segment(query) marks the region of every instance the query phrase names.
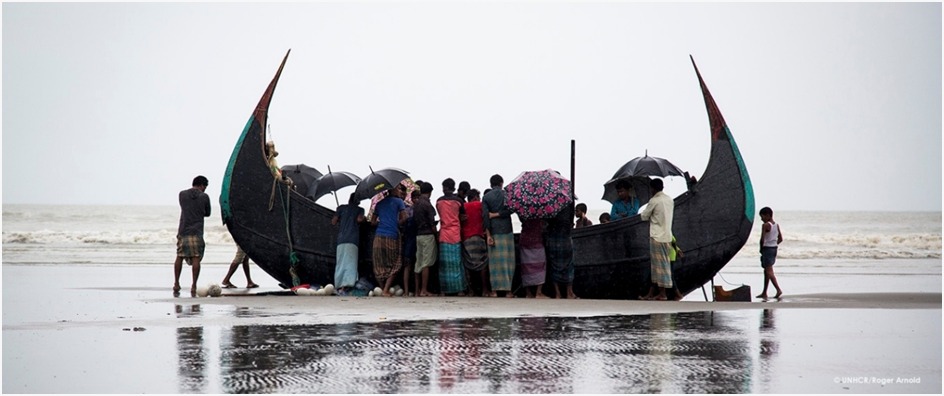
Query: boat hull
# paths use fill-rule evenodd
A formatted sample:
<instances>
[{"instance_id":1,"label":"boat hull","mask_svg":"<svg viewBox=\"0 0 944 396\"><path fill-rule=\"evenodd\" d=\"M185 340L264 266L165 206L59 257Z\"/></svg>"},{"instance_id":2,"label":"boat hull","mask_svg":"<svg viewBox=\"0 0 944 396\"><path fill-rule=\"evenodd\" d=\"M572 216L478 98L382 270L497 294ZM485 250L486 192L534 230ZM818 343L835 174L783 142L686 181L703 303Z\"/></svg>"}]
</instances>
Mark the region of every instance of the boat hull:
<instances>
[{"instance_id":1,"label":"boat hull","mask_svg":"<svg viewBox=\"0 0 944 396\"><path fill-rule=\"evenodd\" d=\"M285 60L238 139L226 171L220 201L224 221L235 241L259 267L286 287L300 283L323 284L333 283L337 228L330 223L335 212L315 203L274 178L267 165L264 153L267 111ZM696 67L696 71L708 111L712 142L709 162L701 179L675 200L673 232L684 255L672 264L673 277L680 292L686 294L709 282L738 252L747 240L753 224L754 208L751 183L736 144ZM624 220L577 229L572 232L575 265L574 292L584 298L633 299L646 292L650 284L649 225L637 215ZM365 225L361 231L359 273L372 279L370 252L371 230ZM433 276L432 289L438 284Z\"/></svg>"}]
</instances>

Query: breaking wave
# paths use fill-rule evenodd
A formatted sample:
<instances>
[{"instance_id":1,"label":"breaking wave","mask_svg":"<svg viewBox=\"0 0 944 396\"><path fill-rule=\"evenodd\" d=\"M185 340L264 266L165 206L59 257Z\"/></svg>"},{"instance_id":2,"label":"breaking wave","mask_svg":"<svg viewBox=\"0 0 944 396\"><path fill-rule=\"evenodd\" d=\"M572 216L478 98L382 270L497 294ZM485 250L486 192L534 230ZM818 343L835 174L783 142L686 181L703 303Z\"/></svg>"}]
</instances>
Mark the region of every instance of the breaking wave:
<instances>
[{"instance_id":1,"label":"breaking wave","mask_svg":"<svg viewBox=\"0 0 944 396\"><path fill-rule=\"evenodd\" d=\"M942 237L940 233L910 233L886 235L874 234L800 234L788 234L778 250L778 258L793 259L882 259L905 258L942 258ZM759 235L752 235L739 253L739 256L759 257Z\"/></svg>"},{"instance_id":2,"label":"breaking wave","mask_svg":"<svg viewBox=\"0 0 944 396\"><path fill-rule=\"evenodd\" d=\"M778 257L788 259L880 259L903 258L941 258L942 246L942 238L940 234L928 233L912 233L892 235L882 235L802 234L792 233L787 236L778 253ZM48 230L3 232L3 244L55 245L172 245L176 243L176 228L162 230L122 232L118 231L56 231ZM223 226L206 227L204 238L208 244L230 245L234 242L227 230ZM749 257L759 256L758 247L758 236L752 235L740 252L738 256Z\"/></svg>"},{"instance_id":3,"label":"breaking wave","mask_svg":"<svg viewBox=\"0 0 944 396\"><path fill-rule=\"evenodd\" d=\"M777 213L786 238L778 253L778 257L789 259L920 259L942 258L941 212L784 212ZM3 205L3 241L5 254L10 249L44 249L48 247L122 247L146 248L152 246L163 252L168 245L175 246L179 209L174 206L65 206ZM217 212L205 222L205 240L209 246L233 246L234 242L227 230L219 221ZM738 257L759 257L760 221L756 220L749 239L739 253ZM599 211L590 216L595 219Z\"/></svg>"},{"instance_id":4,"label":"breaking wave","mask_svg":"<svg viewBox=\"0 0 944 396\"><path fill-rule=\"evenodd\" d=\"M176 229L165 229L163 230L139 231L63 231L55 230L17 231L3 232L3 244L60 245L74 245L78 244L103 245L159 245L176 244ZM208 244L233 244L233 239L224 227L209 227L205 229L204 238Z\"/></svg>"}]
</instances>

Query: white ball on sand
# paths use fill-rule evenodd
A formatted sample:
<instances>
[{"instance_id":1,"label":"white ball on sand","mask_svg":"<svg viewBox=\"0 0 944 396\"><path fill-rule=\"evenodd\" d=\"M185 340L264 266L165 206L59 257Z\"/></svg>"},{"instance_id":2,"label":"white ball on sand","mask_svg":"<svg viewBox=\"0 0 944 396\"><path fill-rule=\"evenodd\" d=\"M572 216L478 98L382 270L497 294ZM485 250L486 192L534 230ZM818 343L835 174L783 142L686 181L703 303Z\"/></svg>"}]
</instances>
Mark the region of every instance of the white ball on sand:
<instances>
[{"instance_id":1,"label":"white ball on sand","mask_svg":"<svg viewBox=\"0 0 944 396\"><path fill-rule=\"evenodd\" d=\"M312 295L322 296L325 295L325 289L323 288L315 291L314 292Z\"/></svg>"},{"instance_id":2,"label":"white ball on sand","mask_svg":"<svg viewBox=\"0 0 944 396\"><path fill-rule=\"evenodd\" d=\"M403 289L397 288L394 293L397 296L402 296L404 293Z\"/></svg>"},{"instance_id":3,"label":"white ball on sand","mask_svg":"<svg viewBox=\"0 0 944 396\"><path fill-rule=\"evenodd\" d=\"M222 292L222 287L218 284L213 283L208 286L208 295L212 297L217 297L221 296Z\"/></svg>"},{"instance_id":4,"label":"white ball on sand","mask_svg":"<svg viewBox=\"0 0 944 396\"><path fill-rule=\"evenodd\" d=\"M368 297L372 297L374 296L374 292L373 291L369 291L368 293Z\"/></svg>"},{"instance_id":5,"label":"white ball on sand","mask_svg":"<svg viewBox=\"0 0 944 396\"><path fill-rule=\"evenodd\" d=\"M310 289L306 288L299 288L295 290L295 294L297 295L304 296L311 295L312 291Z\"/></svg>"},{"instance_id":6,"label":"white ball on sand","mask_svg":"<svg viewBox=\"0 0 944 396\"><path fill-rule=\"evenodd\" d=\"M375 287L374 291L373 291L375 296L380 296L383 294L383 290L379 287Z\"/></svg>"},{"instance_id":7,"label":"white ball on sand","mask_svg":"<svg viewBox=\"0 0 944 396\"><path fill-rule=\"evenodd\" d=\"M331 284L329 284L324 287L325 295L334 295L335 291L335 289L333 285Z\"/></svg>"},{"instance_id":8,"label":"white ball on sand","mask_svg":"<svg viewBox=\"0 0 944 396\"><path fill-rule=\"evenodd\" d=\"M209 290L208 286L198 286L196 290L196 292L197 296L202 297L207 297L208 295L208 290Z\"/></svg>"}]
</instances>

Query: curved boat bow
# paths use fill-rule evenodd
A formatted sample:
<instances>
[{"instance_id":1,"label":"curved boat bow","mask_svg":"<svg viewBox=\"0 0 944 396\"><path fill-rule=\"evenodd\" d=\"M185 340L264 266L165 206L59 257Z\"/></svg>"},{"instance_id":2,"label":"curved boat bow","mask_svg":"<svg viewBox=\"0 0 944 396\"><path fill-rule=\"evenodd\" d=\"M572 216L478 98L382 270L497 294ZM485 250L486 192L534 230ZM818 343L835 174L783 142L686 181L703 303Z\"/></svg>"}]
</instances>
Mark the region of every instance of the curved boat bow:
<instances>
[{"instance_id":1,"label":"curved boat bow","mask_svg":"<svg viewBox=\"0 0 944 396\"><path fill-rule=\"evenodd\" d=\"M751 182L739 150L728 127L692 58L707 110L710 125L711 149L709 161L701 179L690 190L675 198L673 232L685 256L672 263L673 277L680 292L686 294L710 281L738 252L748 239L754 220L754 198ZM590 227L575 229L573 233L575 269L574 289L579 296L591 298L636 298L646 292L650 283L649 240L649 226L637 215L628 219Z\"/></svg>"}]
</instances>

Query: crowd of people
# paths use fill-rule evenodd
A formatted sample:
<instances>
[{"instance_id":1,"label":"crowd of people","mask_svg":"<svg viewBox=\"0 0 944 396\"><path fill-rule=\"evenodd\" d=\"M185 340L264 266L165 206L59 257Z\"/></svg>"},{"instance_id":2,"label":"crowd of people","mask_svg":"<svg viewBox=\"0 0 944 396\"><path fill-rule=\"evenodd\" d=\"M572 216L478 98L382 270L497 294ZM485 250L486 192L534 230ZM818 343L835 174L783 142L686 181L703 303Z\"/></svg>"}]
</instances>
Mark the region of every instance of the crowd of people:
<instances>
[{"instance_id":1,"label":"crowd of people","mask_svg":"<svg viewBox=\"0 0 944 396\"><path fill-rule=\"evenodd\" d=\"M349 203L338 208L332 223L339 226L335 280L335 286L339 294L350 293L357 285L357 231L360 224L368 222L375 228L371 254L374 276L384 296L394 296L394 287L399 281L403 289L420 297L439 295L502 297L515 297L512 282L516 269L514 236L512 226L512 211L507 207L502 175L490 177L490 187L482 193L463 180L458 185L450 177L441 182L441 196L432 203L433 185L425 181L416 181L417 190L406 200L407 187L401 184L390 190L386 197L379 201L367 219L352 193ZM542 289L549 272L554 285L554 298L578 298L573 291L573 247L569 232L574 228L575 209L571 204L553 218L522 220L523 227L520 240L522 285L528 298L549 298ZM437 264L438 289L430 286L430 270Z\"/></svg>"},{"instance_id":2,"label":"crowd of people","mask_svg":"<svg viewBox=\"0 0 944 396\"><path fill-rule=\"evenodd\" d=\"M520 218L521 230L518 243L520 260L517 264L512 223L513 211L508 207L501 174L490 177L490 187L482 194L463 180L456 189L455 180L448 178L441 182L442 195L432 204L433 184L418 180L407 205L407 187L400 183L378 202L368 218L359 204L360 200L352 193L347 204L338 207L332 222L338 229L334 283L339 295L347 294L357 287L361 277L358 272L360 227L368 221L375 229L371 253L374 277L382 289L383 296L394 296L394 283L400 279L402 289L419 297L442 295L500 297L515 297L512 282L517 265L525 295L529 298L550 298L544 292L544 283L549 278L553 283L553 298L578 298L573 290L574 270L572 230L594 224L587 217L586 204L567 205L552 218L542 219ZM601 224L638 215L649 224L651 286L647 294L638 298L644 300L682 299L673 281L671 264L681 252L672 233L674 202L663 190L662 179L650 179L651 197L643 210L629 183L619 182L616 186L618 197L613 203L610 213L603 213L599 219ZM177 296L181 288L179 280L185 260L192 268L191 294L195 295L205 244L203 240L203 219L210 215L210 200L205 192L208 182L204 176L196 176L190 189L180 191L179 201L181 209L173 291ZM777 246L783 239L778 225L773 220L772 209L764 207L760 213L763 224L761 243L762 265L764 269L764 290L758 298L767 299L767 283L773 283L779 299L782 292L773 270ZM244 268L248 288L259 287L251 280L247 256L237 245L237 253L222 283L225 288L234 288L230 280L240 265ZM438 294L430 292L430 270L438 263ZM479 287L470 287L475 280Z\"/></svg>"}]
</instances>

